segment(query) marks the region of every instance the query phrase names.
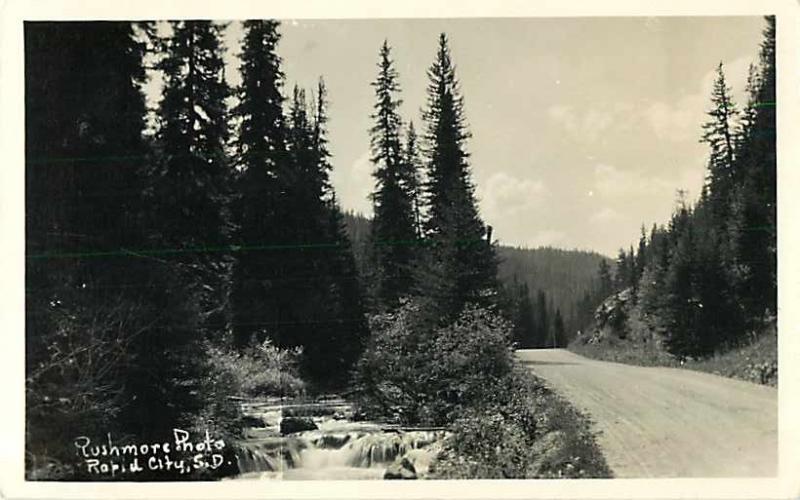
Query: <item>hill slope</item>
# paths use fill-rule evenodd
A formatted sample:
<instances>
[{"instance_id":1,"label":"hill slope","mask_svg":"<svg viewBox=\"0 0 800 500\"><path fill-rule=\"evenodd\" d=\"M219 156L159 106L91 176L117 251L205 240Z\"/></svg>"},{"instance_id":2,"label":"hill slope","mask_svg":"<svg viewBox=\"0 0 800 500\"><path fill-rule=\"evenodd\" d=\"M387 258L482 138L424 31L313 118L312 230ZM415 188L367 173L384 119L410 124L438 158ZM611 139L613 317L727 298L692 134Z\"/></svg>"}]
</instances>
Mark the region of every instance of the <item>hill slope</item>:
<instances>
[{"instance_id":1,"label":"hill slope","mask_svg":"<svg viewBox=\"0 0 800 500\"><path fill-rule=\"evenodd\" d=\"M569 336L584 325L586 318L591 318L591 312L596 304L585 304L588 294L592 291L600 262L605 259L611 263L610 259L595 252L568 250L546 247L532 249L512 247L501 245L498 248L499 265L498 276L502 284L507 285L513 282L515 274L520 283L525 282L534 298L539 289L548 296L548 307L551 311L560 310ZM363 277L367 256L367 240L370 229L370 219L358 214L347 212L344 217L359 269Z\"/></svg>"}]
</instances>

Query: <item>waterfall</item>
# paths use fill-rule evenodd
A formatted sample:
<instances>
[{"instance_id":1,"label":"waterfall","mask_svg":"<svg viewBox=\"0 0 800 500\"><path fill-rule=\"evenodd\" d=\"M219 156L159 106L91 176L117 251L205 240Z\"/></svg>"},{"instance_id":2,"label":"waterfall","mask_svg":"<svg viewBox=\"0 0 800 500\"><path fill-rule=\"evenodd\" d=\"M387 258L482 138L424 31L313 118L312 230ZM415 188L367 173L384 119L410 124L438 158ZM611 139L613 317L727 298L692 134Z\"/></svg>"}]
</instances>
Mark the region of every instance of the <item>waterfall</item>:
<instances>
[{"instance_id":1,"label":"waterfall","mask_svg":"<svg viewBox=\"0 0 800 500\"><path fill-rule=\"evenodd\" d=\"M260 419L265 426L246 430L245 437L237 446L237 462L241 478L280 479L382 479L386 467L406 457L414 465L418 475L424 476L439 450L446 433L440 430L416 430L384 429L376 423L351 421L340 417L334 418L331 412L318 402L309 410L310 406L292 405L292 415L312 411L322 415L313 417L317 429L286 435L280 435L281 408L251 403L246 409L246 415ZM343 404L337 401L337 413Z\"/></svg>"}]
</instances>

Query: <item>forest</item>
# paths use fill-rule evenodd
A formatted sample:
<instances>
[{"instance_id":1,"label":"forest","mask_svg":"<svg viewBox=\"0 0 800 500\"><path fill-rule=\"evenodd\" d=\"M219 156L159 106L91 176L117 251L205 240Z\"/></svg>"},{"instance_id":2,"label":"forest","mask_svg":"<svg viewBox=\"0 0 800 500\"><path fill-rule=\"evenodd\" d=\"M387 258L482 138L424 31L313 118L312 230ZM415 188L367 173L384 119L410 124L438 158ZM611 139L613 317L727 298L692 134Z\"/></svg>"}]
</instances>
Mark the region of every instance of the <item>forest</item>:
<instances>
[{"instance_id":1,"label":"forest","mask_svg":"<svg viewBox=\"0 0 800 500\"><path fill-rule=\"evenodd\" d=\"M503 308L512 319L515 326L514 340L519 348L566 346L578 333L591 327L593 310L611 292L607 289L602 289L598 273L601 261L606 261L610 271L615 261L596 252L563 249L548 247L533 248L513 247L497 244L498 277ZM360 277L364 276L368 264L370 219L354 212L345 212L345 219Z\"/></svg>"},{"instance_id":2,"label":"forest","mask_svg":"<svg viewBox=\"0 0 800 500\"><path fill-rule=\"evenodd\" d=\"M560 347L587 339L598 306L610 297L629 296L624 320L615 326L616 336L651 336L673 356L702 356L734 347L775 319L776 307L775 103L774 19L769 18L759 64L751 69L746 107L736 110L720 64L703 139L710 148L707 184L696 204L682 199L667 226L656 226L614 262L595 252L503 247L480 215L468 145L470 137L463 96L446 33L432 41L424 107L419 117L401 117L402 90L389 40L377 47L369 145L373 179L371 219L344 211L333 187L328 88L322 75L314 88L288 87L279 53L280 21L244 20L239 50L241 85L227 84L221 23L209 21L131 22L25 22L26 432L26 478L45 480L96 480L75 457L75 437L134 443L158 443L178 429L229 443L222 468L183 473L148 470L133 480L217 479L239 475L257 459L243 444L254 418L243 411L254 401L308 401L325 396L344 398L356 408L353 418L406 428L444 429L449 437L435 446L430 478L546 478L611 476L585 417L520 364L513 353L516 348ZM148 110L144 88L153 70L163 81L155 110Z\"/></svg>"},{"instance_id":3,"label":"forest","mask_svg":"<svg viewBox=\"0 0 800 500\"><path fill-rule=\"evenodd\" d=\"M331 184L326 86L321 77L316 88L284 90L277 20L243 21L240 86L231 89L225 81L220 24L207 21L171 21L165 35L155 22L26 22L26 471L34 479L91 478L75 461L68 442L78 436L115 435L126 441L157 442L176 428L210 432L233 443L242 436L241 397L286 397L345 390L366 415L405 423L452 426L471 411L490 408L505 415L503 427L520 427L510 411L558 411L568 416L552 425L576 427L569 439L590 458L572 474L606 474L578 416L515 367L511 349L512 331L498 279L497 245L478 212L465 144L469 137L459 85L445 34L440 36L429 72L421 135L398 114L400 91L390 46L385 41L378 54L371 146L375 185L371 197L374 209L361 264L356 262L344 217ZM512 471L497 460L464 471L463 456L480 456L493 441L476 440L469 426L461 431L459 461L442 461L441 475L478 474L486 477L554 474L567 463L550 464L535 471L518 459ZM153 129L148 131L143 84L154 68L164 79ZM210 476L236 474L235 448L228 448L227 465ZM138 480L170 478L159 470L137 476ZM510 384L520 388L507 394L488 390ZM534 398L548 398L547 409L535 409ZM531 441L544 430L522 429ZM200 471L191 478L209 478L209 471Z\"/></svg>"},{"instance_id":4,"label":"forest","mask_svg":"<svg viewBox=\"0 0 800 500\"><path fill-rule=\"evenodd\" d=\"M620 250L613 267L602 264L597 277L603 297L612 296L608 306L620 312L601 322L613 336L652 345L678 359L700 359L747 345L764 336L775 335L777 312L777 260L775 38L775 20L767 17L758 63L750 65L746 88L747 102L735 103L721 62L718 68L700 141L708 145L708 159L705 184L698 200L693 203L679 190L675 211L667 224L654 224L648 232L643 225L638 244Z\"/></svg>"}]
</instances>

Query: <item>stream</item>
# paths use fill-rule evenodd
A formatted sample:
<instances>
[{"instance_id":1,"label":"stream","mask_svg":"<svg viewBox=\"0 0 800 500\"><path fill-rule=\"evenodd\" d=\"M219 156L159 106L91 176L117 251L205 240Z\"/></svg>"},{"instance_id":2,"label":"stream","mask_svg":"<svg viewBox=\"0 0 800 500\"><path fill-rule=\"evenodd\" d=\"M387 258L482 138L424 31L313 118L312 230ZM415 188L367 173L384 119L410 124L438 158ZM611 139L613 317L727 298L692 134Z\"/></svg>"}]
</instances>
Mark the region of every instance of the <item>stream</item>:
<instances>
[{"instance_id":1,"label":"stream","mask_svg":"<svg viewBox=\"0 0 800 500\"><path fill-rule=\"evenodd\" d=\"M446 434L443 429L422 429L404 428L376 422L354 421L352 404L338 397L310 402L298 402L271 400L242 402L242 410L250 426L244 430L244 437L236 446L237 463L240 473L232 479L289 480L365 480L425 478Z\"/></svg>"}]
</instances>

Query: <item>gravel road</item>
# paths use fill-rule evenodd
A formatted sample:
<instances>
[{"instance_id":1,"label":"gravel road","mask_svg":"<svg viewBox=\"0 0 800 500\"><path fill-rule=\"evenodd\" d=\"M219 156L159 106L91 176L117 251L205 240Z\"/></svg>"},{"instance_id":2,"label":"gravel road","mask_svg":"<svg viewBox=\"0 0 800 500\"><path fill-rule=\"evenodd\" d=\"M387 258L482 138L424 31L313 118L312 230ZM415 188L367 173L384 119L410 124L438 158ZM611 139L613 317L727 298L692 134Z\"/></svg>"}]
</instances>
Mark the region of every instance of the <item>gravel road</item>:
<instances>
[{"instance_id":1,"label":"gravel road","mask_svg":"<svg viewBox=\"0 0 800 500\"><path fill-rule=\"evenodd\" d=\"M761 477L777 475L777 391L771 388L694 371L671 368L633 366L588 359L563 349L516 351L526 366L577 407L587 413L600 433L598 441L616 477L629 478L694 477Z\"/></svg>"}]
</instances>

